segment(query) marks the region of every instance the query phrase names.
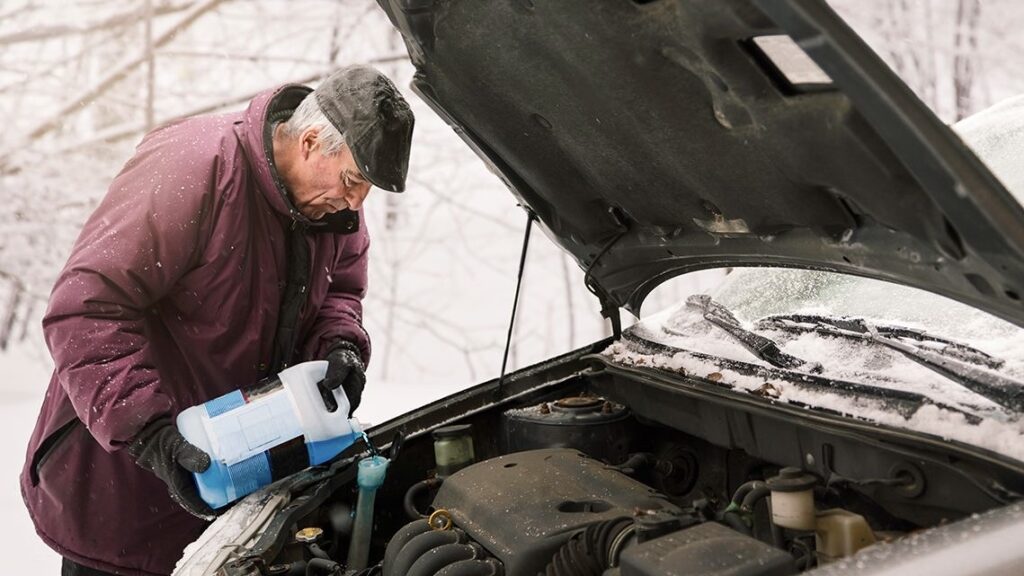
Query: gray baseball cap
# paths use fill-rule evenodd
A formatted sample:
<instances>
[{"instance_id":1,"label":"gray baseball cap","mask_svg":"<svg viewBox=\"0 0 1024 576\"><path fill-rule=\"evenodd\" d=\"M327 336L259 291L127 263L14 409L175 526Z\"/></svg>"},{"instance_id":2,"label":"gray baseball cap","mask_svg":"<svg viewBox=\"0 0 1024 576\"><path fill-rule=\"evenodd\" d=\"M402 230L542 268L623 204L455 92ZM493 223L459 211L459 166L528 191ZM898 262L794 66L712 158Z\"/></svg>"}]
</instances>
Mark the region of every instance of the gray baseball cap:
<instances>
[{"instance_id":1,"label":"gray baseball cap","mask_svg":"<svg viewBox=\"0 0 1024 576\"><path fill-rule=\"evenodd\" d=\"M362 173L371 183L381 189L396 192L404 192L414 120L414 116L409 106L391 81L379 71L369 66L353 65L338 70L330 74L315 90L317 104L329 121L343 134Z\"/></svg>"}]
</instances>

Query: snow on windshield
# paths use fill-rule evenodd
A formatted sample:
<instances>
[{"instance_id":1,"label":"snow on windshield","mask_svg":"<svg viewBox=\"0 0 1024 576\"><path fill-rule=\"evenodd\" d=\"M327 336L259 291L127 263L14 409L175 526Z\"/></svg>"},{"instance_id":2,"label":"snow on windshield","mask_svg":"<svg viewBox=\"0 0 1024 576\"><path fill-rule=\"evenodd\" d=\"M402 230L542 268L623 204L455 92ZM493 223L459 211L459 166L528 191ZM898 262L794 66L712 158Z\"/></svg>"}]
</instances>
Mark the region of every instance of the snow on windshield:
<instances>
[{"instance_id":1,"label":"snow on windshield","mask_svg":"<svg viewBox=\"0 0 1024 576\"><path fill-rule=\"evenodd\" d=\"M872 343L808 332L801 333L753 326L755 321L770 315L799 313L864 318L875 325L893 325L917 329L971 346L1007 362L999 373L1024 381L1024 330L971 308L927 292L873 280L832 273L784 269L758 268L735 270L711 295L733 312L745 328L774 340L783 352L821 366L824 377L916 393L943 405L983 417L981 424L969 424L961 413L926 403L908 419L870 397L856 398L801 388L799 383L771 382L771 394L783 402L795 402L831 410L881 424L910 429L987 448L1024 461L1024 422L1019 414L1014 414L893 350ZM671 309L641 320L630 329L634 335L681 351L676 353L642 354L624 343L616 343L604 352L616 363L686 372L702 378L717 373L713 379L747 391L763 390L766 379L741 374L686 352L691 351L767 367L767 363L759 359L725 331L705 320L700 309L685 305L685 300Z\"/></svg>"},{"instance_id":2,"label":"snow on windshield","mask_svg":"<svg viewBox=\"0 0 1024 576\"><path fill-rule=\"evenodd\" d=\"M771 382L776 402L790 402L827 409L848 416L892 427L911 430L984 448L1024 462L1024 424L1019 420L1004 421L988 417L977 424L970 424L962 413L928 404L922 406L907 419L894 412L879 401L868 397L854 398L844 395L801 389L798 384ZM727 383L737 390L751 392L765 390L765 379L741 374L683 352L672 354L644 354L632 350L622 342L616 342L602 353L616 363L686 373Z\"/></svg>"}]
</instances>

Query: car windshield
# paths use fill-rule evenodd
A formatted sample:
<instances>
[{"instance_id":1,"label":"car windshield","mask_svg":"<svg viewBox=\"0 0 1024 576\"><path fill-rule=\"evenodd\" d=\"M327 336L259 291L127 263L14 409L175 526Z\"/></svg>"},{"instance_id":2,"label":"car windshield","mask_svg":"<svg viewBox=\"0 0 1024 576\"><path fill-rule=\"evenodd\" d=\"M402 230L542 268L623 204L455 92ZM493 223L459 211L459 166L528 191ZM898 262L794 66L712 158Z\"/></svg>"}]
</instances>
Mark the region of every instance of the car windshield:
<instances>
[{"instance_id":1,"label":"car windshield","mask_svg":"<svg viewBox=\"0 0 1024 576\"><path fill-rule=\"evenodd\" d=\"M847 330L846 338L836 336L844 331L823 322L830 319L851 319L930 353L949 349L955 361L1014 380L1024 381L1024 329L952 300L925 291L871 279L830 272L775 268L734 269L717 287L709 291L711 298L734 315L740 326L774 342L781 351L817 368L824 377L868 384L883 388L914 392L935 401L975 411L998 410L997 404L899 352L866 340ZM770 365L728 331L719 329L690 298L663 312L645 318L632 329L634 333L651 342L743 362Z\"/></svg>"},{"instance_id":2,"label":"car windshield","mask_svg":"<svg viewBox=\"0 0 1024 576\"><path fill-rule=\"evenodd\" d=\"M949 299L916 289L839 273L776 268L733 269L718 286L704 293L736 319L731 326L707 315L706 298L689 297L659 313L644 317L627 331L627 337L604 352L616 363L673 371L768 398L961 441L1024 460L1024 418L1018 404L1004 402L1006 395L1024 399L1024 351L1024 329ZM903 352L899 348L908 347L935 361L952 364L978 379L973 387ZM744 330L778 348L778 354L765 355L741 336ZM1002 399L985 391L993 380L1005 395ZM798 360L780 368L779 354ZM873 334L875 339L860 337L857 332Z\"/></svg>"}]
</instances>

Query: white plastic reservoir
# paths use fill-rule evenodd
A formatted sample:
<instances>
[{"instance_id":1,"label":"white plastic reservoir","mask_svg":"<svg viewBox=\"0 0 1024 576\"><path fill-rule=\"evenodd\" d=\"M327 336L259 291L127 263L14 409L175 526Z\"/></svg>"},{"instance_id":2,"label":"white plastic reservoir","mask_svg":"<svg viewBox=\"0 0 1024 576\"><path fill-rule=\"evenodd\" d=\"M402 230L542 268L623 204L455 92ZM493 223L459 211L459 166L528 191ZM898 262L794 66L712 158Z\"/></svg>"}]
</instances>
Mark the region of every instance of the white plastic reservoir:
<instances>
[{"instance_id":1,"label":"white plastic reservoir","mask_svg":"<svg viewBox=\"0 0 1024 576\"><path fill-rule=\"evenodd\" d=\"M325 376L327 361L314 361L295 365L252 387L238 390L185 410L177 416L178 429L187 440L211 456L211 466L203 474L194 474L200 495L213 509L220 508L272 482L308 467L326 462L355 442L363 432L357 420L348 418L349 401L340 387L333 392L338 409L329 411L317 385Z\"/></svg>"}]
</instances>

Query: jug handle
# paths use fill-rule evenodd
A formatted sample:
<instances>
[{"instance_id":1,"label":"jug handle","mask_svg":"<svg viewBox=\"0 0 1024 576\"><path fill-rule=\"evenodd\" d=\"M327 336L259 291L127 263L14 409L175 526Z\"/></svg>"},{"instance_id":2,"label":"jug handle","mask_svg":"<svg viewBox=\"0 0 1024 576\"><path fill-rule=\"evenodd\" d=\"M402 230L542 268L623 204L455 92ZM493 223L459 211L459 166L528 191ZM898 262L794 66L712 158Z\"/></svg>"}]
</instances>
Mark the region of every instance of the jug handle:
<instances>
[{"instance_id":1,"label":"jug handle","mask_svg":"<svg viewBox=\"0 0 1024 576\"><path fill-rule=\"evenodd\" d=\"M321 380L317 384L318 389L326 407L328 412L331 413L337 411L338 407L337 401L332 390L326 386L325 380Z\"/></svg>"}]
</instances>

